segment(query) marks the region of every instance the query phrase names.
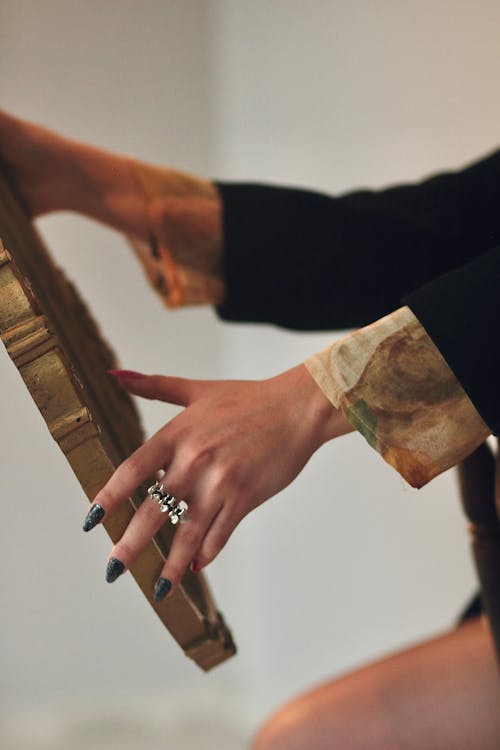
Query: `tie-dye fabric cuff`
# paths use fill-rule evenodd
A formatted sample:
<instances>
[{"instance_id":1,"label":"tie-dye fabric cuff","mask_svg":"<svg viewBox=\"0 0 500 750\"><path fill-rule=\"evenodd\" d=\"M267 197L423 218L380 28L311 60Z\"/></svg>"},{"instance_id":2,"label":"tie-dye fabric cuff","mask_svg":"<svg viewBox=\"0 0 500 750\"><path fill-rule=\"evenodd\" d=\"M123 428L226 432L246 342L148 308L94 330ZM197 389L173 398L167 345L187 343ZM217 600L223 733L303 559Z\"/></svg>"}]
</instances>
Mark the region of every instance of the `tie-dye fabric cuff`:
<instances>
[{"instance_id":1,"label":"tie-dye fabric cuff","mask_svg":"<svg viewBox=\"0 0 500 750\"><path fill-rule=\"evenodd\" d=\"M348 335L306 360L307 368L326 395L373 447L414 487L420 487L464 458L486 439L490 432L452 371L411 310L405 306L371 324Z\"/></svg>"}]
</instances>

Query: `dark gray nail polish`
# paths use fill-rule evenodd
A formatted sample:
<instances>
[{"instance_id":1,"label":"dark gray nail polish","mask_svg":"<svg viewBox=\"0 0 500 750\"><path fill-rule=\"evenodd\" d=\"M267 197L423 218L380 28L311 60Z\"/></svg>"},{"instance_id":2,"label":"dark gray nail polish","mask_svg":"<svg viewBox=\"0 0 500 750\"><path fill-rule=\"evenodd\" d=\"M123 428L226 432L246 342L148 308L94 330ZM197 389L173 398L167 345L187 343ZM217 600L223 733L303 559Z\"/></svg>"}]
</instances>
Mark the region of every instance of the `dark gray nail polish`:
<instances>
[{"instance_id":1,"label":"dark gray nail polish","mask_svg":"<svg viewBox=\"0 0 500 750\"><path fill-rule=\"evenodd\" d=\"M124 572L125 566L121 561L116 558L112 557L109 561L107 566L106 573L106 580L109 582L113 582Z\"/></svg>"},{"instance_id":2,"label":"dark gray nail polish","mask_svg":"<svg viewBox=\"0 0 500 750\"><path fill-rule=\"evenodd\" d=\"M160 577L155 585L154 596L154 601L158 602L164 598L168 593L172 587L172 584L170 580Z\"/></svg>"},{"instance_id":3,"label":"dark gray nail polish","mask_svg":"<svg viewBox=\"0 0 500 750\"><path fill-rule=\"evenodd\" d=\"M93 528L101 521L105 514L104 509L100 505L95 503L88 513L84 521L83 530L87 532Z\"/></svg>"}]
</instances>

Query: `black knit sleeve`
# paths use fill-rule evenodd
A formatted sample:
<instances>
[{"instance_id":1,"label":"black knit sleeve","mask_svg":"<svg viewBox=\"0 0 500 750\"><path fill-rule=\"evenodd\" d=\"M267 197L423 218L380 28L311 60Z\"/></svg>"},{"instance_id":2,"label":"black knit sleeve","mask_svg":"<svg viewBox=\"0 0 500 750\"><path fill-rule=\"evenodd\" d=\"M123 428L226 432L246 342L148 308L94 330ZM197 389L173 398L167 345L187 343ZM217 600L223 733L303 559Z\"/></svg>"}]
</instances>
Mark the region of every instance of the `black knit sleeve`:
<instances>
[{"instance_id":1,"label":"black knit sleeve","mask_svg":"<svg viewBox=\"0 0 500 750\"><path fill-rule=\"evenodd\" d=\"M500 434L500 245L469 263L442 276L414 291L403 299L419 320L440 351L484 421L495 435Z\"/></svg>"},{"instance_id":2,"label":"black knit sleeve","mask_svg":"<svg viewBox=\"0 0 500 750\"><path fill-rule=\"evenodd\" d=\"M335 197L300 189L252 184L216 183L223 201L225 302L217 308L218 315L224 320L272 323L297 330L328 330L356 327L367 324L398 307L405 296L436 277L468 262L500 242L500 150L460 171L437 175L417 184L397 186L378 191L362 190Z\"/></svg>"}]
</instances>

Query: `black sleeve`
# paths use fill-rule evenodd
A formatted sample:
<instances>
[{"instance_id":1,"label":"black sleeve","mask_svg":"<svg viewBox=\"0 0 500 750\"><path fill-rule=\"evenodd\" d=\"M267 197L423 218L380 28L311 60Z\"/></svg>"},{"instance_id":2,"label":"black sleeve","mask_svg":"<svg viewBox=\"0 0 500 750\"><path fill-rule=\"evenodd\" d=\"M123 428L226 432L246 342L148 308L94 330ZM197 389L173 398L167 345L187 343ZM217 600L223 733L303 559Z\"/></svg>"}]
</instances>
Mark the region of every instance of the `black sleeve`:
<instances>
[{"instance_id":1,"label":"black sleeve","mask_svg":"<svg viewBox=\"0 0 500 750\"><path fill-rule=\"evenodd\" d=\"M495 435L500 434L500 245L461 267L439 277L403 298L402 302L410 307L438 348L471 400L484 421Z\"/></svg>"},{"instance_id":2,"label":"black sleeve","mask_svg":"<svg viewBox=\"0 0 500 750\"><path fill-rule=\"evenodd\" d=\"M217 308L218 315L224 320L271 323L299 330L327 330L357 327L371 322L401 305L401 299L437 276L466 263L500 242L500 150L460 171L437 175L418 184L393 187L379 191L363 190L336 197L299 189L250 184L217 183L223 201L225 302Z\"/></svg>"},{"instance_id":3,"label":"black sleeve","mask_svg":"<svg viewBox=\"0 0 500 750\"><path fill-rule=\"evenodd\" d=\"M414 185L404 185L378 191L363 190L335 197L304 190L260 185L218 183L224 210L224 271L227 297L216 313L224 320L271 323L298 330L330 330L363 326L407 303L430 335L493 434L500 434L500 400L497 393L500 380L500 157L499 151L460 171L441 174Z\"/></svg>"}]
</instances>

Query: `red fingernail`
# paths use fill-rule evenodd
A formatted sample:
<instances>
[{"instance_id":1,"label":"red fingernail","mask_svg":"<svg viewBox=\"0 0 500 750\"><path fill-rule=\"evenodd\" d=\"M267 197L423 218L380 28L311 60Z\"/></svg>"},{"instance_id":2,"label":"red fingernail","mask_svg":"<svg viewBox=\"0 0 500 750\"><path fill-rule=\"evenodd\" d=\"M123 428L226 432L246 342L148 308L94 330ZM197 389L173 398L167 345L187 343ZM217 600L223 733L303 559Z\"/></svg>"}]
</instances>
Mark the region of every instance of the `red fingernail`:
<instances>
[{"instance_id":1,"label":"red fingernail","mask_svg":"<svg viewBox=\"0 0 500 750\"><path fill-rule=\"evenodd\" d=\"M192 561L191 566L191 568L192 572L196 573L200 572L203 566L199 563L195 561Z\"/></svg>"},{"instance_id":2,"label":"red fingernail","mask_svg":"<svg viewBox=\"0 0 500 750\"><path fill-rule=\"evenodd\" d=\"M137 379L145 377L145 374L134 371L128 370L115 369L113 370L107 370L106 372L117 377L132 379Z\"/></svg>"}]
</instances>

